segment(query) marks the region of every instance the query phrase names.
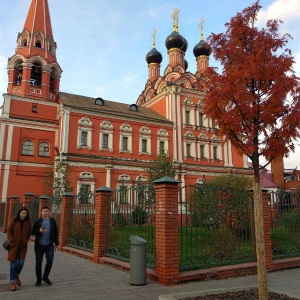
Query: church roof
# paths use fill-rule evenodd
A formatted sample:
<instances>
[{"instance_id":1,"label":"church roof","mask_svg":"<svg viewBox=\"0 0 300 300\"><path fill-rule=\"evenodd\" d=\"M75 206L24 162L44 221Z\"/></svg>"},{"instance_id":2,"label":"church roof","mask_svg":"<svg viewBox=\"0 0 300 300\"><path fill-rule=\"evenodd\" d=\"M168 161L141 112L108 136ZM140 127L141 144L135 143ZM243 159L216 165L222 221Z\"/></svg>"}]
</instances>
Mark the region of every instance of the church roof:
<instances>
[{"instance_id":1,"label":"church roof","mask_svg":"<svg viewBox=\"0 0 300 300\"><path fill-rule=\"evenodd\" d=\"M24 30L27 29L31 34L35 34L40 31L44 34L45 39L52 37L52 30L50 16L49 8L48 4L48 0L32 0L31 3L27 16L24 26Z\"/></svg>"},{"instance_id":2,"label":"church roof","mask_svg":"<svg viewBox=\"0 0 300 300\"><path fill-rule=\"evenodd\" d=\"M132 105L123 103L106 100L100 98L94 98L72 94L69 93L59 92L59 96L61 101L64 106L87 111L91 111L101 113L105 113L106 117L130 118L136 119L138 121L142 121L146 120L148 122L150 121L164 123L164 125L172 125L173 123L152 109L140 106L135 110L129 110ZM103 105L99 105L95 104L96 100L99 99L103 100Z\"/></svg>"}]
</instances>

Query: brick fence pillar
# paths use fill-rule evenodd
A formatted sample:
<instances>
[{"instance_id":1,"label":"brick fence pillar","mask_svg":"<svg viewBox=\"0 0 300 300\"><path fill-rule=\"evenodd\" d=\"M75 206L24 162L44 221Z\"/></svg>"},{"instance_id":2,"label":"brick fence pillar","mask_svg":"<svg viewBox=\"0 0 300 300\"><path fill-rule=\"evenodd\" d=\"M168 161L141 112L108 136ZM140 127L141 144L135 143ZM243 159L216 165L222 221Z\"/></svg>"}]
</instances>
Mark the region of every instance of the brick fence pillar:
<instances>
[{"instance_id":1,"label":"brick fence pillar","mask_svg":"<svg viewBox=\"0 0 300 300\"><path fill-rule=\"evenodd\" d=\"M7 197L6 199L5 212L4 217L3 232L6 233L7 231L9 219L10 203L11 203L10 198L11 197Z\"/></svg>"},{"instance_id":2,"label":"brick fence pillar","mask_svg":"<svg viewBox=\"0 0 300 300\"><path fill-rule=\"evenodd\" d=\"M178 222L178 185L179 181L167 176L154 181L156 194L156 209L155 213L156 223L156 274L158 282L164 285L173 285L178 283L179 279L179 245Z\"/></svg>"},{"instance_id":3,"label":"brick fence pillar","mask_svg":"<svg viewBox=\"0 0 300 300\"><path fill-rule=\"evenodd\" d=\"M93 257L93 261L98 263L100 257L104 256L105 247L106 225L107 205L112 193L112 189L105 187L101 187L95 191L95 213L94 236Z\"/></svg>"},{"instance_id":4,"label":"brick fence pillar","mask_svg":"<svg viewBox=\"0 0 300 300\"><path fill-rule=\"evenodd\" d=\"M14 208L15 204L19 202L19 196L11 196L10 199L10 204L8 216L8 225L9 223L12 219L14 216L15 218L14 212Z\"/></svg>"},{"instance_id":5,"label":"brick fence pillar","mask_svg":"<svg viewBox=\"0 0 300 300\"><path fill-rule=\"evenodd\" d=\"M71 205L73 200L74 194L68 192L63 195L62 194L61 213L60 219L59 234L59 245L60 249L65 246L67 245L68 235L69 226L69 222L70 210L71 210L73 206Z\"/></svg>"},{"instance_id":6,"label":"brick fence pillar","mask_svg":"<svg viewBox=\"0 0 300 300\"><path fill-rule=\"evenodd\" d=\"M273 266L272 251L271 230L271 220L270 216L269 199L269 194L267 190L268 189L262 189L262 193L263 211L263 215L264 235L265 244L266 262L266 266L268 271L272 270Z\"/></svg>"},{"instance_id":7,"label":"brick fence pillar","mask_svg":"<svg viewBox=\"0 0 300 300\"><path fill-rule=\"evenodd\" d=\"M34 194L29 192L25 194L24 193L23 202L23 207L26 207L28 209L31 202L34 197Z\"/></svg>"},{"instance_id":8,"label":"brick fence pillar","mask_svg":"<svg viewBox=\"0 0 300 300\"><path fill-rule=\"evenodd\" d=\"M49 208L50 213L52 210L52 205L50 197L48 197L47 195L43 195L39 197L39 214L44 206L48 206Z\"/></svg>"}]
</instances>

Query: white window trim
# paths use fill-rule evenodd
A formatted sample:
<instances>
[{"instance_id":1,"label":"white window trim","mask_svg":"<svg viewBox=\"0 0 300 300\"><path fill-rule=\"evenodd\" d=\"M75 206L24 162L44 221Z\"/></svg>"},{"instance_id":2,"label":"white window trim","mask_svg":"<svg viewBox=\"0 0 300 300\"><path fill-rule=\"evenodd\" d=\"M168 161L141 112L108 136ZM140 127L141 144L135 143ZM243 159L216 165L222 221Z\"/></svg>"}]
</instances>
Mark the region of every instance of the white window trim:
<instances>
[{"instance_id":1,"label":"white window trim","mask_svg":"<svg viewBox=\"0 0 300 300\"><path fill-rule=\"evenodd\" d=\"M211 146L211 160L214 161L221 161L222 159L222 148L220 144L212 143ZM217 149L217 158L216 160L213 156L213 148L216 147Z\"/></svg>"},{"instance_id":2,"label":"white window trim","mask_svg":"<svg viewBox=\"0 0 300 300\"><path fill-rule=\"evenodd\" d=\"M147 126L143 126L140 130L139 145L139 153L140 155L145 154L150 155L148 156L152 155L151 150L151 140L152 142L151 135L151 131ZM147 147L146 151L148 152L142 152L142 140L147 140Z\"/></svg>"},{"instance_id":3,"label":"white window trim","mask_svg":"<svg viewBox=\"0 0 300 300\"><path fill-rule=\"evenodd\" d=\"M119 149L119 153L125 152L126 153L133 153L132 144L132 129L130 125L125 123L123 123L120 127L120 134ZM123 137L127 137L128 139L128 145L127 143L128 148L127 150L123 150L122 145Z\"/></svg>"},{"instance_id":4,"label":"white window trim","mask_svg":"<svg viewBox=\"0 0 300 300\"><path fill-rule=\"evenodd\" d=\"M85 117L83 117L78 121L78 125L77 142L77 149L83 148L87 149L86 148L91 150L92 148L92 123L89 118ZM83 146L81 142L82 132L87 132L87 145Z\"/></svg>"},{"instance_id":5,"label":"white window trim","mask_svg":"<svg viewBox=\"0 0 300 300\"><path fill-rule=\"evenodd\" d=\"M99 150L102 151L109 150L107 151L113 152L113 126L110 121L106 121L105 119L100 125L100 131L99 146ZM104 148L102 147L103 139L103 134L107 134L108 136L108 148Z\"/></svg>"},{"instance_id":6,"label":"white window trim","mask_svg":"<svg viewBox=\"0 0 300 300\"><path fill-rule=\"evenodd\" d=\"M209 147L207 143L200 142L199 145L199 153L198 157L201 161L201 159L203 160L207 160L209 157ZM201 157L201 155L200 146L204 146L204 157Z\"/></svg>"},{"instance_id":7,"label":"white window trim","mask_svg":"<svg viewBox=\"0 0 300 300\"><path fill-rule=\"evenodd\" d=\"M77 182L77 194L81 193L80 192L80 189L81 185L90 185L90 190L93 195L95 190L95 181L93 177L93 174L89 172L83 172L81 173L80 174L79 179ZM91 202L90 204L94 205L94 195L91 198ZM77 199L77 204L79 204L78 197Z\"/></svg>"},{"instance_id":8,"label":"white window trim","mask_svg":"<svg viewBox=\"0 0 300 300\"><path fill-rule=\"evenodd\" d=\"M161 129L158 131L157 148L157 153L161 152L160 151L160 142L163 141L164 143L164 151L168 153L169 151L169 137L168 133L165 129Z\"/></svg>"},{"instance_id":9,"label":"white window trim","mask_svg":"<svg viewBox=\"0 0 300 300\"><path fill-rule=\"evenodd\" d=\"M119 176L117 185L116 189L117 197L117 204L120 205L131 205L134 203L131 203L131 199L133 199L132 194L133 191L130 176L126 174L123 174ZM127 194L128 200L128 202L123 202L121 203L120 193L118 192L121 186L125 186L128 190L128 196Z\"/></svg>"}]
</instances>

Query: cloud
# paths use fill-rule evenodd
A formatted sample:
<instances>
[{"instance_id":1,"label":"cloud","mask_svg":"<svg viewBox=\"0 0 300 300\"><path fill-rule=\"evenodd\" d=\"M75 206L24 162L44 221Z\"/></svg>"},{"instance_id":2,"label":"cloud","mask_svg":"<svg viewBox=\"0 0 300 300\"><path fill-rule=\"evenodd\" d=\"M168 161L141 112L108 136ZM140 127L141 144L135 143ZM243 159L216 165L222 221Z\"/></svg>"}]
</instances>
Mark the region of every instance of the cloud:
<instances>
[{"instance_id":1,"label":"cloud","mask_svg":"<svg viewBox=\"0 0 300 300\"><path fill-rule=\"evenodd\" d=\"M121 80L121 84L124 86L133 85L137 80L137 76L136 74L131 72L127 72L126 74L122 76Z\"/></svg>"},{"instance_id":2,"label":"cloud","mask_svg":"<svg viewBox=\"0 0 300 300\"><path fill-rule=\"evenodd\" d=\"M286 22L294 21L295 20L299 20L300 16L300 1L298 0L276 0L265 9L261 9L258 16L258 21L266 23L265 22L270 19L277 19L283 20Z\"/></svg>"}]
</instances>

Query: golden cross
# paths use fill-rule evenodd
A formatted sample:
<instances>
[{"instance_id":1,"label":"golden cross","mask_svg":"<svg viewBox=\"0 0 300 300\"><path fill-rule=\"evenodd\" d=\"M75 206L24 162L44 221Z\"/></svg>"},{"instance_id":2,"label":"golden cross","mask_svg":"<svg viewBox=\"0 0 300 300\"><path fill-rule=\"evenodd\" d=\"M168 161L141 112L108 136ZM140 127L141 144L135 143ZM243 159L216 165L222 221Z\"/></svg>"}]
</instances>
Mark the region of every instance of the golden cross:
<instances>
[{"instance_id":1,"label":"golden cross","mask_svg":"<svg viewBox=\"0 0 300 300\"><path fill-rule=\"evenodd\" d=\"M180 10L176 8L174 8L174 11L172 15L173 21L173 31L178 32L178 17Z\"/></svg>"},{"instance_id":2,"label":"golden cross","mask_svg":"<svg viewBox=\"0 0 300 300\"><path fill-rule=\"evenodd\" d=\"M202 18L201 17L199 26L200 28L200 34L201 40L204 40L203 27L203 23L206 21L204 20L206 19Z\"/></svg>"},{"instance_id":3,"label":"golden cross","mask_svg":"<svg viewBox=\"0 0 300 300\"><path fill-rule=\"evenodd\" d=\"M152 45L154 49L156 46L156 41L155 43L157 30L155 27L153 30L152 36L151 34L153 41Z\"/></svg>"}]
</instances>

